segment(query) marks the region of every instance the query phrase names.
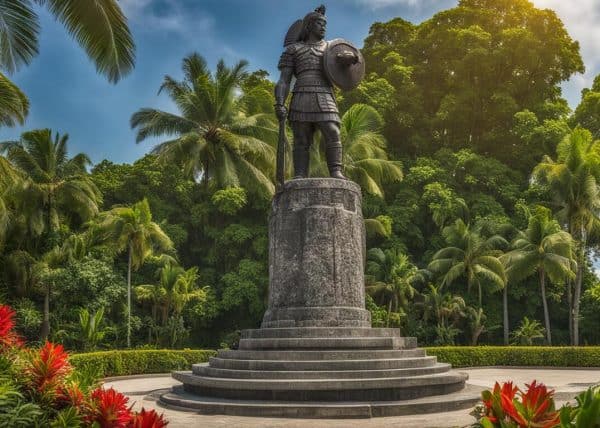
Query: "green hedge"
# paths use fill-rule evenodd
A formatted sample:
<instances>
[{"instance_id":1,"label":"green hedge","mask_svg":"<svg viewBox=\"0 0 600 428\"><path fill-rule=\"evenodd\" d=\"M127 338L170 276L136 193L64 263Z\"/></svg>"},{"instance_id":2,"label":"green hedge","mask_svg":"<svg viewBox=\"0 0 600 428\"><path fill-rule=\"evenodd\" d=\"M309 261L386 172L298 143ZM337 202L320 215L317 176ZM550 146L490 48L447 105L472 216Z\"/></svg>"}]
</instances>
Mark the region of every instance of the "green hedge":
<instances>
[{"instance_id":1,"label":"green hedge","mask_svg":"<svg viewBox=\"0 0 600 428\"><path fill-rule=\"evenodd\" d=\"M183 370L190 369L192 364L208 361L209 357L216 355L216 351L210 350L115 350L109 351L75 354L71 355L69 360L74 367L79 369L88 370L101 377L120 376L140 374L167 373L173 370Z\"/></svg>"},{"instance_id":2,"label":"green hedge","mask_svg":"<svg viewBox=\"0 0 600 428\"><path fill-rule=\"evenodd\" d=\"M450 363L455 367L502 366L535 366L558 367L600 367L600 347L551 347L533 346L529 347L519 346L510 347L500 346L486 346L464 347L455 346L451 347L425 347L428 355L437 356L440 362Z\"/></svg>"},{"instance_id":3,"label":"green hedge","mask_svg":"<svg viewBox=\"0 0 600 428\"><path fill-rule=\"evenodd\" d=\"M450 363L455 367L504 366L586 367L600 367L600 347L510 347L494 346L456 347L425 347L428 355L437 356L440 362ZM102 377L160 373L167 373L173 370L183 370L190 369L192 363L208 362L209 357L216 355L216 351L212 350L115 350L111 351L76 354L71 355L70 360L73 366L77 368L90 370Z\"/></svg>"}]
</instances>

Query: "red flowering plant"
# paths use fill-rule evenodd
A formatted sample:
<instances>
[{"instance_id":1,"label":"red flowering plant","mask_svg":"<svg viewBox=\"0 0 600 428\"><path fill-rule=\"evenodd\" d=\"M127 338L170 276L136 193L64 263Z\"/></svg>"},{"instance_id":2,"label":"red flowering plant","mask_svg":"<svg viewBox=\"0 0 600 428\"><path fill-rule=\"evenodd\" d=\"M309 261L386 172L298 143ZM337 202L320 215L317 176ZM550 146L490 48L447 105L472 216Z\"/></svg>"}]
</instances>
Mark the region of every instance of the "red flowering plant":
<instances>
[{"instance_id":1,"label":"red flowering plant","mask_svg":"<svg viewBox=\"0 0 600 428\"><path fill-rule=\"evenodd\" d=\"M61 393L65 386L67 376L72 372L72 368L68 360L68 354L61 345L46 342L42 348L38 350L29 350L26 354L24 372L24 385L29 395L46 405L51 405L55 403L57 398Z\"/></svg>"},{"instance_id":2,"label":"red flowering plant","mask_svg":"<svg viewBox=\"0 0 600 428\"><path fill-rule=\"evenodd\" d=\"M101 428L126 428L133 417L130 407L127 406L129 399L121 393L112 388L108 389L98 388L91 392L86 419L90 425Z\"/></svg>"},{"instance_id":3,"label":"red flowering plant","mask_svg":"<svg viewBox=\"0 0 600 428\"><path fill-rule=\"evenodd\" d=\"M168 422L164 418L162 414L159 415L154 409L148 411L143 408L139 412L135 414L131 420L128 428L162 428L167 426Z\"/></svg>"},{"instance_id":4,"label":"red flowering plant","mask_svg":"<svg viewBox=\"0 0 600 428\"><path fill-rule=\"evenodd\" d=\"M556 411L553 397L554 391L548 389L545 385L534 380L531 384L526 384L527 389L524 393L511 382L507 382L501 385L496 382L493 391L482 391L483 408L480 415L479 425L484 428L550 428L560 426L559 412Z\"/></svg>"},{"instance_id":5,"label":"red flowering plant","mask_svg":"<svg viewBox=\"0 0 600 428\"><path fill-rule=\"evenodd\" d=\"M7 348L15 347L15 346L19 347L23 345L23 342L19 335L14 331L15 323L14 319L15 313L9 306L0 304L0 353Z\"/></svg>"}]
</instances>

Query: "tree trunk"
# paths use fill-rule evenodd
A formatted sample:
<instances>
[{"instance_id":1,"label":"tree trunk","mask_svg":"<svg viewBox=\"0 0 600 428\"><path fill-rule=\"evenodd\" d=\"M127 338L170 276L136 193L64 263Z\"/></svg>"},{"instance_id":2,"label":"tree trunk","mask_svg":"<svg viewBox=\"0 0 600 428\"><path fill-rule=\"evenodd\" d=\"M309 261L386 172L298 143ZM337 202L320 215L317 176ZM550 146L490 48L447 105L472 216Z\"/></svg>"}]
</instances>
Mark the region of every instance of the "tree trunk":
<instances>
[{"instance_id":1,"label":"tree trunk","mask_svg":"<svg viewBox=\"0 0 600 428\"><path fill-rule=\"evenodd\" d=\"M572 284L570 278L566 283L567 298L568 304L568 323L569 331L570 345L574 345L573 326L573 305Z\"/></svg>"},{"instance_id":2,"label":"tree trunk","mask_svg":"<svg viewBox=\"0 0 600 428\"><path fill-rule=\"evenodd\" d=\"M573 309L572 313L573 331L573 346L579 346L579 313L581 292L583 275L584 253L583 248L581 251L582 254L579 259L577 273L575 281L575 286L573 298Z\"/></svg>"},{"instance_id":3,"label":"tree trunk","mask_svg":"<svg viewBox=\"0 0 600 428\"><path fill-rule=\"evenodd\" d=\"M506 284L503 290L503 315L504 341L504 345L508 347L509 341L509 320L508 316L507 295L507 289L508 285Z\"/></svg>"},{"instance_id":4,"label":"tree trunk","mask_svg":"<svg viewBox=\"0 0 600 428\"><path fill-rule=\"evenodd\" d=\"M127 286L127 348L131 348L131 281L132 259L132 245L130 242L129 246L128 259Z\"/></svg>"},{"instance_id":5,"label":"tree trunk","mask_svg":"<svg viewBox=\"0 0 600 428\"><path fill-rule=\"evenodd\" d=\"M546 330L546 337L548 345L550 346L552 345L551 336L551 330L549 314L547 301L546 297L545 282L545 271L540 268L539 273L541 292L543 305L545 326Z\"/></svg>"},{"instance_id":6,"label":"tree trunk","mask_svg":"<svg viewBox=\"0 0 600 428\"><path fill-rule=\"evenodd\" d=\"M390 318L392 305L392 300L390 299L388 306L388 310L386 323L386 327L389 327Z\"/></svg>"},{"instance_id":7,"label":"tree trunk","mask_svg":"<svg viewBox=\"0 0 600 428\"><path fill-rule=\"evenodd\" d=\"M40 338L41 342L44 343L47 341L50 331L50 305L49 303L50 299L51 287L49 283L46 288L44 296L43 313L43 319L41 327Z\"/></svg>"}]
</instances>

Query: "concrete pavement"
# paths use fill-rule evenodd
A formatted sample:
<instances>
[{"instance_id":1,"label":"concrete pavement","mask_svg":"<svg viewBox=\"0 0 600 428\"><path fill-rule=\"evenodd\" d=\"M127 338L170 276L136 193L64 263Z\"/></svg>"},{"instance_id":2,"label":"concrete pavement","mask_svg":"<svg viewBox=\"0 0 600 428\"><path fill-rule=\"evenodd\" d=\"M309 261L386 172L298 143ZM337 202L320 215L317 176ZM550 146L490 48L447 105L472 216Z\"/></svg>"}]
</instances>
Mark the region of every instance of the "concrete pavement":
<instances>
[{"instance_id":1,"label":"concrete pavement","mask_svg":"<svg viewBox=\"0 0 600 428\"><path fill-rule=\"evenodd\" d=\"M464 427L474 423L474 418L469 415L470 410L462 410L438 414L362 419L331 420L315 419L310 420L207 415L165 408L156 403L160 393L179 383L168 375L149 376L108 379L105 383L106 388L112 387L128 396L131 402L135 402L134 408L154 408L164 413L170 422L169 427L173 428L184 427L190 428L194 427L279 428L317 428L324 427L341 428L376 427L433 428ZM492 389L495 381L501 382L511 380L524 389L524 384L536 380L556 390L556 401L558 406L572 399L577 393L586 389L590 386L600 383L600 369L560 369L538 368L486 368L458 369L469 374L469 384Z\"/></svg>"}]
</instances>

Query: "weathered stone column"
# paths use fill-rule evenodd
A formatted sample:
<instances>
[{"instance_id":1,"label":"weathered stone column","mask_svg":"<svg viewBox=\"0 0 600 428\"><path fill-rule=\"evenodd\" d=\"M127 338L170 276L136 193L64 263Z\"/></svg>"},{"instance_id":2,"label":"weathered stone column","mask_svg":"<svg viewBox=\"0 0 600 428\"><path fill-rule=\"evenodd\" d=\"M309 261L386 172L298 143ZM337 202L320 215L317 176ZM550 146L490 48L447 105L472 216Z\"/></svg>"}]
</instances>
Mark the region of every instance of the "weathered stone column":
<instances>
[{"instance_id":1,"label":"weathered stone column","mask_svg":"<svg viewBox=\"0 0 600 428\"><path fill-rule=\"evenodd\" d=\"M370 327L370 315L364 304L364 281L365 235L360 188L355 182L326 178L292 179L286 183L282 192L274 198L269 227L269 271L270 281L268 308L263 318L262 327L304 327L325 326Z\"/></svg>"}]
</instances>

